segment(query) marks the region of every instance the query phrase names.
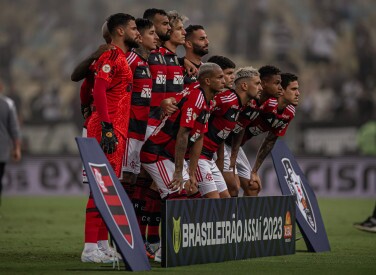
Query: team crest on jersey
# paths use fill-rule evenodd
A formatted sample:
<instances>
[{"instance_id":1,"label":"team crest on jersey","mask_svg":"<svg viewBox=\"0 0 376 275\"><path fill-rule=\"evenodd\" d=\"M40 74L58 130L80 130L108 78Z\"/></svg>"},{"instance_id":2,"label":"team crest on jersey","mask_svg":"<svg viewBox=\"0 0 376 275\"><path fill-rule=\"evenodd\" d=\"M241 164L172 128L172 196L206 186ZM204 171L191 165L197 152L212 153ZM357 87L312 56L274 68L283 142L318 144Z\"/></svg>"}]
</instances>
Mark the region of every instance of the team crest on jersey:
<instances>
[{"instance_id":1,"label":"team crest on jersey","mask_svg":"<svg viewBox=\"0 0 376 275\"><path fill-rule=\"evenodd\" d=\"M111 66L108 64L106 64L102 66L102 71L106 73L109 73L111 70Z\"/></svg>"},{"instance_id":2,"label":"team crest on jersey","mask_svg":"<svg viewBox=\"0 0 376 275\"><path fill-rule=\"evenodd\" d=\"M300 177L294 170L289 159L284 157L281 161L285 169L286 174L284 177L287 183L290 190L291 194L295 196L295 201L298 208L300 212L308 224L315 233L317 232L317 227L312 205L311 204L308 196L304 186Z\"/></svg>"}]
</instances>

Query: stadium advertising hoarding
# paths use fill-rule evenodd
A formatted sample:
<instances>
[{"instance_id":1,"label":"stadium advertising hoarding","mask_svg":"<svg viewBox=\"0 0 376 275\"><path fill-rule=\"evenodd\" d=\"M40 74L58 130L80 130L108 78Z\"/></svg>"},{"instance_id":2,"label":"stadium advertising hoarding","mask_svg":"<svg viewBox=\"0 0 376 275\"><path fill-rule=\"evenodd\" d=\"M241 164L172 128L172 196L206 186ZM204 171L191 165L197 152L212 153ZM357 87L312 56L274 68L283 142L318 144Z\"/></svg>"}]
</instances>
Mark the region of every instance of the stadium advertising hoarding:
<instances>
[{"instance_id":1,"label":"stadium advertising hoarding","mask_svg":"<svg viewBox=\"0 0 376 275\"><path fill-rule=\"evenodd\" d=\"M88 190L87 185L82 185L82 166L79 156L56 156L34 157L25 156L20 163L10 163L6 166L5 173L3 180L3 193L5 196L18 195L79 195L88 194ZM320 197L368 197L372 198L376 196L376 162L375 158L369 157L341 157L329 158L309 157L297 157L296 159L300 167L316 195ZM263 181L263 189L261 195L280 195L281 193L273 164L271 160L267 159L260 168L259 174ZM249 163L255 163L252 159Z\"/></svg>"},{"instance_id":2,"label":"stadium advertising hoarding","mask_svg":"<svg viewBox=\"0 0 376 275\"><path fill-rule=\"evenodd\" d=\"M295 206L293 196L270 196L272 197L215 199L181 200L165 201L162 212L162 266L167 267L244 259L258 257L295 254Z\"/></svg>"}]
</instances>

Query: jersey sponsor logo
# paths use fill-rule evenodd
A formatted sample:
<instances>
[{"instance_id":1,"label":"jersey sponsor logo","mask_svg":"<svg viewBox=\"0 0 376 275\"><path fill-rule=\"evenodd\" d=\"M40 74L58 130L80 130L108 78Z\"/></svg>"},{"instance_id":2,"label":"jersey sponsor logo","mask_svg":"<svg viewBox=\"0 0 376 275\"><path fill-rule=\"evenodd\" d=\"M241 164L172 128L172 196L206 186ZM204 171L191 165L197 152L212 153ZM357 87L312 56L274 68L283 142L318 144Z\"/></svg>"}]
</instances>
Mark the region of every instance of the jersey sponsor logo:
<instances>
[{"instance_id":1,"label":"jersey sponsor logo","mask_svg":"<svg viewBox=\"0 0 376 275\"><path fill-rule=\"evenodd\" d=\"M143 88L141 92L141 97L144 98L151 98L151 94L152 90L151 88Z\"/></svg>"},{"instance_id":2,"label":"jersey sponsor logo","mask_svg":"<svg viewBox=\"0 0 376 275\"><path fill-rule=\"evenodd\" d=\"M193 110L190 106L190 108L187 108L186 119L186 123L189 123L192 119L193 114Z\"/></svg>"},{"instance_id":3,"label":"jersey sponsor logo","mask_svg":"<svg viewBox=\"0 0 376 275\"><path fill-rule=\"evenodd\" d=\"M156 78L156 84L165 84L166 82L166 75L162 74L158 74Z\"/></svg>"},{"instance_id":4,"label":"jersey sponsor logo","mask_svg":"<svg viewBox=\"0 0 376 275\"><path fill-rule=\"evenodd\" d=\"M226 139L229 135L231 132L231 130L224 128L226 129L224 129L220 131L218 131L220 132L216 135L222 139Z\"/></svg>"},{"instance_id":5,"label":"jersey sponsor logo","mask_svg":"<svg viewBox=\"0 0 376 275\"><path fill-rule=\"evenodd\" d=\"M200 136L200 134L201 136L200 131L198 131L192 135L190 139L191 142L196 142L196 141Z\"/></svg>"},{"instance_id":6,"label":"jersey sponsor logo","mask_svg":"<svg viewBox=\"0 0 376 275\"><path fill-rule=\"evenodd\" d=\"M111 70L111 66L108 64L106 64L102 66L102 71L106 73L109 73Z\"/></svg>"},{"instance_id":7,"label":"jersey sponsor logo","mask_svg":"<svg viewBox=\"0 0 376 275\"><path fill-rule=\"evenodd\" d=\"M261 135L259 134L263 133L263 130L259 128L256 126L255 127L251 127L249 128L249 132L254 136Z\"/></svg>"},{"instance_id":8,"label":"jersey sponsor logo","mask_svg":"<svg viewBox=\"0 0 376 275\"><path fill-rule=\"evenodd\" d=\"M304 186L300 177L294 170L290 161L288 158L282 158L281 161L286 173L284 177L292 195L296 196L295 197L295 202L300 212L308 224L315 233L317 232L317 227L312 205L311 204L308 196Z\"/></svg>"},{"instance_id":9,"label":"jersey sponsor logo","mask_svg":"<svg viewBox=\"0 0 376 275\"><path fill-rule=\"evenodd\" d=\"M236 124L234 130L233 131L234 133L238 133L245 128L241 126L242 125Z\"/></svg>"},{"instance_id":10,"label":"jersey sponsor logo","mask_svg":"<svg viewBox=\"0 0 376 275\"><path fill-rule=\"evenodd\" d=\"M184 84L184 77L181 75L174 75L173 82L173 84L178 85Z\"/></svg>"}]
</instances>

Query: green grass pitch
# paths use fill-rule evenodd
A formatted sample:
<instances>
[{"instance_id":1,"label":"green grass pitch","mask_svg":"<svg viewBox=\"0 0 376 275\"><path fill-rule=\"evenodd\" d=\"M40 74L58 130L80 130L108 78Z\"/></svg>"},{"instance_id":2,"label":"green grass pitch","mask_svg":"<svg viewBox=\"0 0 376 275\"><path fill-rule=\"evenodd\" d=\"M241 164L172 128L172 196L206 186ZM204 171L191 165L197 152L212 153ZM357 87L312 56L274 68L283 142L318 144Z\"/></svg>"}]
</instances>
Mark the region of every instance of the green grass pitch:
<instances>
[{"instance_id":1,"label":"green grass pitch","mask_svg":"<svg viewBox=\"0 0 376 275\"><path fill-rule=\"evenodd\" d=\"M5 197L0 208L0 274L112 274L124 271L113 271L111 265L84 263L80 263L80 256L83 246L84 212L87 198L74 197ZM152 273L221 274L347 274L376 274L376 234L359 231L352 227L353 222L361 221L371 214L375 203L373 199L320 199L319 204L329 239L332 251L327 253L308 253L303 240L297 241L297 251L295 255L261 258L238 261L170 268L165 269L152 262ZM137 274L146 274L151 272L141 272Z\"/></svg>"}]
</instances>

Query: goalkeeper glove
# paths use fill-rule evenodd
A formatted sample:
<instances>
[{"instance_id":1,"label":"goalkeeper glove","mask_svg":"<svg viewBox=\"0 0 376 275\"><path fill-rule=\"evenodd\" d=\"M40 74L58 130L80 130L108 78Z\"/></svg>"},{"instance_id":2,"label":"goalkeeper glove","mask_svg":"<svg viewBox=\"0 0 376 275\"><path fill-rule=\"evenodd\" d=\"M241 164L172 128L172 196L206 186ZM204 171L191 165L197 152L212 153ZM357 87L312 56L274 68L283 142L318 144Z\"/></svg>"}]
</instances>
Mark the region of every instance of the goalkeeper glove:
<instances>
[{"instance_id":1,"label":"goalkeeper glove","mask_svg":"<svg viewBox=\"0 0 376 275\"><path fill-rule=\"evenodd\" d=\"M101 121L102 128L102 132L100 145L104 152L108 154L111 154L115 152L116 151L116 147L118 143L118 140L114 132L113 126L112 123L102 122Z\"/></svg>"}]
</instances>

